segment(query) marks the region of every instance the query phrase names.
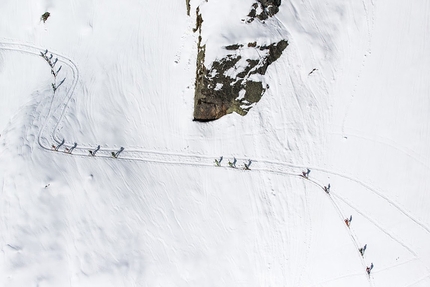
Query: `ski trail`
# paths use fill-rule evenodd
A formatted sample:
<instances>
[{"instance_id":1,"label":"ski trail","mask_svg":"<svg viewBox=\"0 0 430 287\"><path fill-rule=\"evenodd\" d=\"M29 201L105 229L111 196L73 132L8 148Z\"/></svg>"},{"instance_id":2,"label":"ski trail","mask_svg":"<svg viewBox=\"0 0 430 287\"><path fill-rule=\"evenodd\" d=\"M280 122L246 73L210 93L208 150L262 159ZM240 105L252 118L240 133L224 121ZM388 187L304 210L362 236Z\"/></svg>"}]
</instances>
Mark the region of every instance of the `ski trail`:
<instances>
[{"instance_id":1,"label":"ski trail","mask_svg":"<svg viewBox=\"0 0 430 287\"><path fill-rule=\"evenodd\" d=\"M349 202L340 196L335 194L333 194L334 196L349 206L353 209L358 213L371 222L379 229L406 249L415 257L418 255L409 247L404 243L397 239L385 229L378 223L374 220L358 209Z\"/></svg>"},{"instance_id":2,"label":"ski trail","mask_svg":"<svg viewBox=\"0 0 430 287\"><path fill-rule=\"evenodd\" d=\"M343 133L343 134L335 132L331 132L330 134L334 135L345 136L355 138L380 144L394 149L404 154L423 166L423 167L430 170L430 165L426 162L422 161L416 153L406 147L401 146L395 142L386 138L381 137L372 135L372 137L368 137L364 135L359 135L360 131L354 131L357 133L346 133L348 134Z\"/></svg>"},{"instance_id":3,"label":"ski trail","mask_svg":"<svg viewBox=\"0 0 430 287\"><path fill-rule=\"evenodd\" d=\"M395 208L401 213L423 229L429 234L430 234L430 228L416 219L398 204L384 195L380 192L371 186L359 180L347 175L336 172L330 171L324 169L314 168L316 170L338 176L343 178L354 182L362 186L390 204Z\"/></svg>"},{"instance_id":4,"label":"ski trail","mask_svg":"<svg viewBox=\"0 0 430 287\"><path fill-rule=\"evenodd\" d=\"M24 45L22 44L18 44L6 43L6 45L12 45L12 47L5 47L5 43L0 43L0 49L2 50L6 50L24 53L40 56L40 52L44 49L32 50L27 50L20 48ZM45 129L52 112L55 98L52 96L47 116L39 131L38 136L38 142L39 146L46 150L50 150L51 148L42 144L41 140L43 132Z\"/></svg>"},{"instance_id":5,"label":"ski trail","mask_svg":"<svg viewBox=\"0 0 430 287\"><path fill-rule=\"evenodd\" d=\"M62 120L66 111L68 104L74 93L74 91L79 79L79 72L76 65L74 64L72 60L58 53L50 51L49 52L54 55L58 58L58 62L67 65L71 69L72 73L72 85L66 94L66 101L62 104L63 108L57 122L52 129L52 131L49 136L53 141L57 142L57 144L61 142L61 140L56 138L56 130L58 126ZM40 53L46 49L26 44L10 42L0 42L0 49L3 50L13 51L36 55L40 57ZM42 143L43 134L46 128L48 123L51 119L55 111L53 110L54 102L57 95L54 93L51 100L50 105L47 116L39 131L38 138L38 143L40 147L46 150L51 150L51 147Z\"/></svg>"},{"instance_id":6,"label":"ski trail","mask_svg":"<svg viewBox=\"0 0 430 287\"><path fill-rule=\"evenodd\" d=\"M355 252L359 258L364 271L367 265L363 257L358 251L360 247L357 238L352 231L352 229L344 224L343 224L346 231L347 231L352 242L355 247L356 252ZM342 212L339 206L331 195L332 193L331 191L330 193L326 193L334 208L338 214L341 221L343 222L346 217L345 216ZM324 188L319 184L314 181L310 181L317 185L325 192ZM374 286L372 281L370 280L369 279L370 286Z\"/></svg>"},{"instance_id":7,"label":"ski trail","mask_svg":"<svg viewBox=\"0 0 430 287\"><path fill-rule=\"evenodd\" d=\"M361 79L361 75L362 75L367 62L368 57L367 56L371 54L371 47L373 35L374 25L374 18L375 10L373 0L371 3L373 8L370 12L364 0L362 2L364 10L366 15L367 29L367 42L364 56L363 57L361 66L358 71L358 72L354 81L355 82L350 93L350 99L349 99L342 119L341 130L342 134L346 133L345 132L345 127L346 123L351 107L353 104L356 93L357 88Z\"/></svg>"},{"instance_id":8,"label":"ski trail","mask_svg":"<svg viewBox=\"0 0 430 287\"><path fill-rule=\"evenodd\" d=\"M404 287L410 287L414 286L418 283L430 277L430 274L428 274L424 276L411 283Z\"/></svg>"}]
</instances>

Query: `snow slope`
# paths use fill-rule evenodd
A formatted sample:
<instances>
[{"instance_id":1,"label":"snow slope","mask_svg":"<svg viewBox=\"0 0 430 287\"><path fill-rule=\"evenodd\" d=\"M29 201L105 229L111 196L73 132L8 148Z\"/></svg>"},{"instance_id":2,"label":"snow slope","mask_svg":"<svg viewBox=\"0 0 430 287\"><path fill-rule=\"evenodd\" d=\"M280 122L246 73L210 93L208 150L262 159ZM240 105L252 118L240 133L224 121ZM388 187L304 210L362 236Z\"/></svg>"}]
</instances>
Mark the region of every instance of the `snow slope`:
<instances>
[{"instance_id":1,"label":"snow slope","mask_svg":"<svg viewBox=\"0 0 430 287\"><path fill-rule=\"evenodd\" d=\"M0 286L430 286L430 197L427 192L430 186L430 125L429 81L430 72L429 1L348 0L283 1L278 14L265 22L243 23L254 1L191 1L191 16L182 1L128 1L119 5L117 1L62 1L5 1L0 4L0 198ZM214 122L200 123L192 121L197 34L193 32L197 5L203 15L202 34L209 62L220 54L224 45L254 41L266 44L287 38L290 43L281 58L270 66L265 77L270 87L259 103L244 118L233 113ZM38 54L47 48L62 68L55 80L51 74L49 64ZM54 94L50 85L54 80L58 84L64 77L65 81ZM309 181L299 176L308 166L311 170ZM372 261L375 265L370 278L364 270ZM52 15L44 24L39 17L47 10ZM354 218L349 229L342 220L351 214ZM240 169L248 159L253 160L250 171ZM237 169L230 168L226 163L237 157ZM222 167L215 167L212 161L222 155ZM365 244L369 245L363 258L357 250ZM76 147L70 155L62 151L75 143ZM117 160L111 157L121 147L125 148ZM87 154L99 145L100 149L94 158ZM64 140L65 144L55 151L50 147ZM329 182L332 188L329 195L322 190Z\"/></svg>"}]
</instances>

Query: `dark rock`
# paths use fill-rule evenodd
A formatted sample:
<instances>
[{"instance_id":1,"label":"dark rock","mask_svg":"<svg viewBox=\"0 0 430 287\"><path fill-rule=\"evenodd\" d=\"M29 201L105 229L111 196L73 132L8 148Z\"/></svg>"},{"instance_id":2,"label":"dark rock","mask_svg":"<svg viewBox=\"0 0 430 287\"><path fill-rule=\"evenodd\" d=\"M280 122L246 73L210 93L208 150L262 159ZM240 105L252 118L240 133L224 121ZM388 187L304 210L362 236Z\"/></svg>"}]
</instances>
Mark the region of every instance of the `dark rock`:
<instances>
[{"instance_id":1,"label":"dark rock","mask_svg":"<svg viewBox=\"0 0 430 287\"><path fill-rule=\"evenodd\" d=\"M257 2L252 5L251 8L250 12L248 14L249 20L248 18L247 23L251 23L256 18L260 20L260 21L264 21L273 16L279 12L279 8L281 4L281 0L257 0ZM260 8L261 12L257 15L257 10L258 6Z\"/></svg>"},{"instance_id":2,"label":"dark rock","mask_svg":"<svg viewBox=\"0 0 430 287\"><path fill-rule=\"evenodd\" d=\"M289 44L285 39L267 46L257 46L256 42L247 45L237 44L227 46L225 50L232 51L226 57L212 62L209 69L205 67L204 57L205 46L199 48L198 64L196 80L194 116L194 120L199 121L209 121L217 119L229 113L235 112L241 115L246 115L251 107L259 101L266 90L262 82L251 80L250 76L256 74L264 75L269 65L275 61L281 56L283 51ZM245 49L258 49L263 56L259 56L254 59L247 59L243 62L241 54Z\"/></svg>"}]
</instances>

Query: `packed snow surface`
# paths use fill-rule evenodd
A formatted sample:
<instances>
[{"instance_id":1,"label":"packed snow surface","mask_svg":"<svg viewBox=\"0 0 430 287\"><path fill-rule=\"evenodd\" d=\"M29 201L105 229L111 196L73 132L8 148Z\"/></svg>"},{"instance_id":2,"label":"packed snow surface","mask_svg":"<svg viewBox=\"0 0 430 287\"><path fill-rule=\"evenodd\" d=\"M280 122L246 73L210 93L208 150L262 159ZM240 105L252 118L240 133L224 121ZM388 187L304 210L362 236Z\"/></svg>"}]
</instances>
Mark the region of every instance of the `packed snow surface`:
<instances>
[{"instance_id":1,"label":"packed snow surface","mask_svg":"<svg viewBox=\"0 0 430 287\"><path fill-rule=\"evenodd\" d=\"M254 0L191 1L190 17L185 1L82 1L0 1L0 286L407 286L430 287L430 0L354 0L282 1L279 13L265 21L245 22ZM244 118L234 113L214 122L200 123L192 121L198 33L194 33L197 6L202 14L202 43L207 45L207 63L221 57L225 45L253 43L270 44L286 38L290 43L280 58L270 66L264 78L270 88ZM52 14L45 23L39 19L46 10ZM372 263L374 267L369 276L364 269ZM353 215L349 228L343 220ZM220 168L213 163L223 155ZM308 167L309 179L300 176ZM357 250L366 244L364 257ZM228 167L237 158L236 168ZM251 160L250 170L242 169ZM328 194L323 188L331 183Z\"/></svg>"}]
</instances>

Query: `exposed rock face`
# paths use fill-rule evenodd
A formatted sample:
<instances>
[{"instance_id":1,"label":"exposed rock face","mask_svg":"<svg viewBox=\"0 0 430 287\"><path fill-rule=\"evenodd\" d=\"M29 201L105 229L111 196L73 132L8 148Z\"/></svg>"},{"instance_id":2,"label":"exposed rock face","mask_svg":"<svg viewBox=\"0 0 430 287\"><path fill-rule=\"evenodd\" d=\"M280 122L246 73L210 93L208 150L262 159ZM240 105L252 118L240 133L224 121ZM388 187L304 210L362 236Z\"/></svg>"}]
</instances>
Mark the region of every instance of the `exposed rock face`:
<instances>
[{"instance_id":1,"label":"exposed rock face","mask_svg":"<svg viewBox=\"0 0 430 287\"><path fill-rule=\"evenodd\" d=\"M258 102L268 87L262 82L254 79L260 78L251 76L265 74L269 65L278 59L289 43L285 40L265 46L260 46L255 42L246 45L236 44L225 47L228 52L227 56L211 63L210 68L206 68L204 61L204 55L205 47L199 47L198 68L197 67L194 119L198 121L209 121L217 119L224 115L234 111L241 115L246 115L250 108ZM256 55L252 58L243 58L241 54Z\"/></svg>"},{"instance_id":2,"label":"exposed rock face","mask_svg":"<svg viewBox=\"0 0 430 287\"><path fill-rule=\"evenodd\" d=\"M190 4L190 0L184 0L186 1L187 15L190 16L190 11L191 7Z\"/></svg>"},{"instance_id":3,"label":"exposed rock face","mask_svg":"<svg viewBox=\"0 0 430 287\"><path fill-rule=\"evenodd\" d=\"M194 120L199 121L210 121L215 120L229 113L235 112L241 115L246 115L251 108L259 101L266 90L269 86L265 84L262 76L266 73L268 66L278 59L284 50L288 45L288 41L284 40L268 45L260 45L256 42L252 42L245 44L233 44L225 47L225 53L211 63L205 63L205 59L206 45L202 45L202 39L201 34L203 19L197 7L196 14L196 27L192 30L199 33L195 88L194 116ZM281 2L280 0L256 0L259 2L254 3L247 22L250 23L256 18L263 20L277 13Z\"/></svg>"},{"instance_id":4,"label":"exposed rock face","mask_svg":"<svg viewBox=\"0 0 430 287\"><path fill-rule=\"evenodd\" d=\"M260 19L259 20L263 21L275 15L275 14L279 12L279 7L281 4L281 0L257 0L257 2L253 4L251 10L248 15L248 17L250 17L247 21L248 23L252 22L256 18Z\"/></svg>"}]
</instances>

